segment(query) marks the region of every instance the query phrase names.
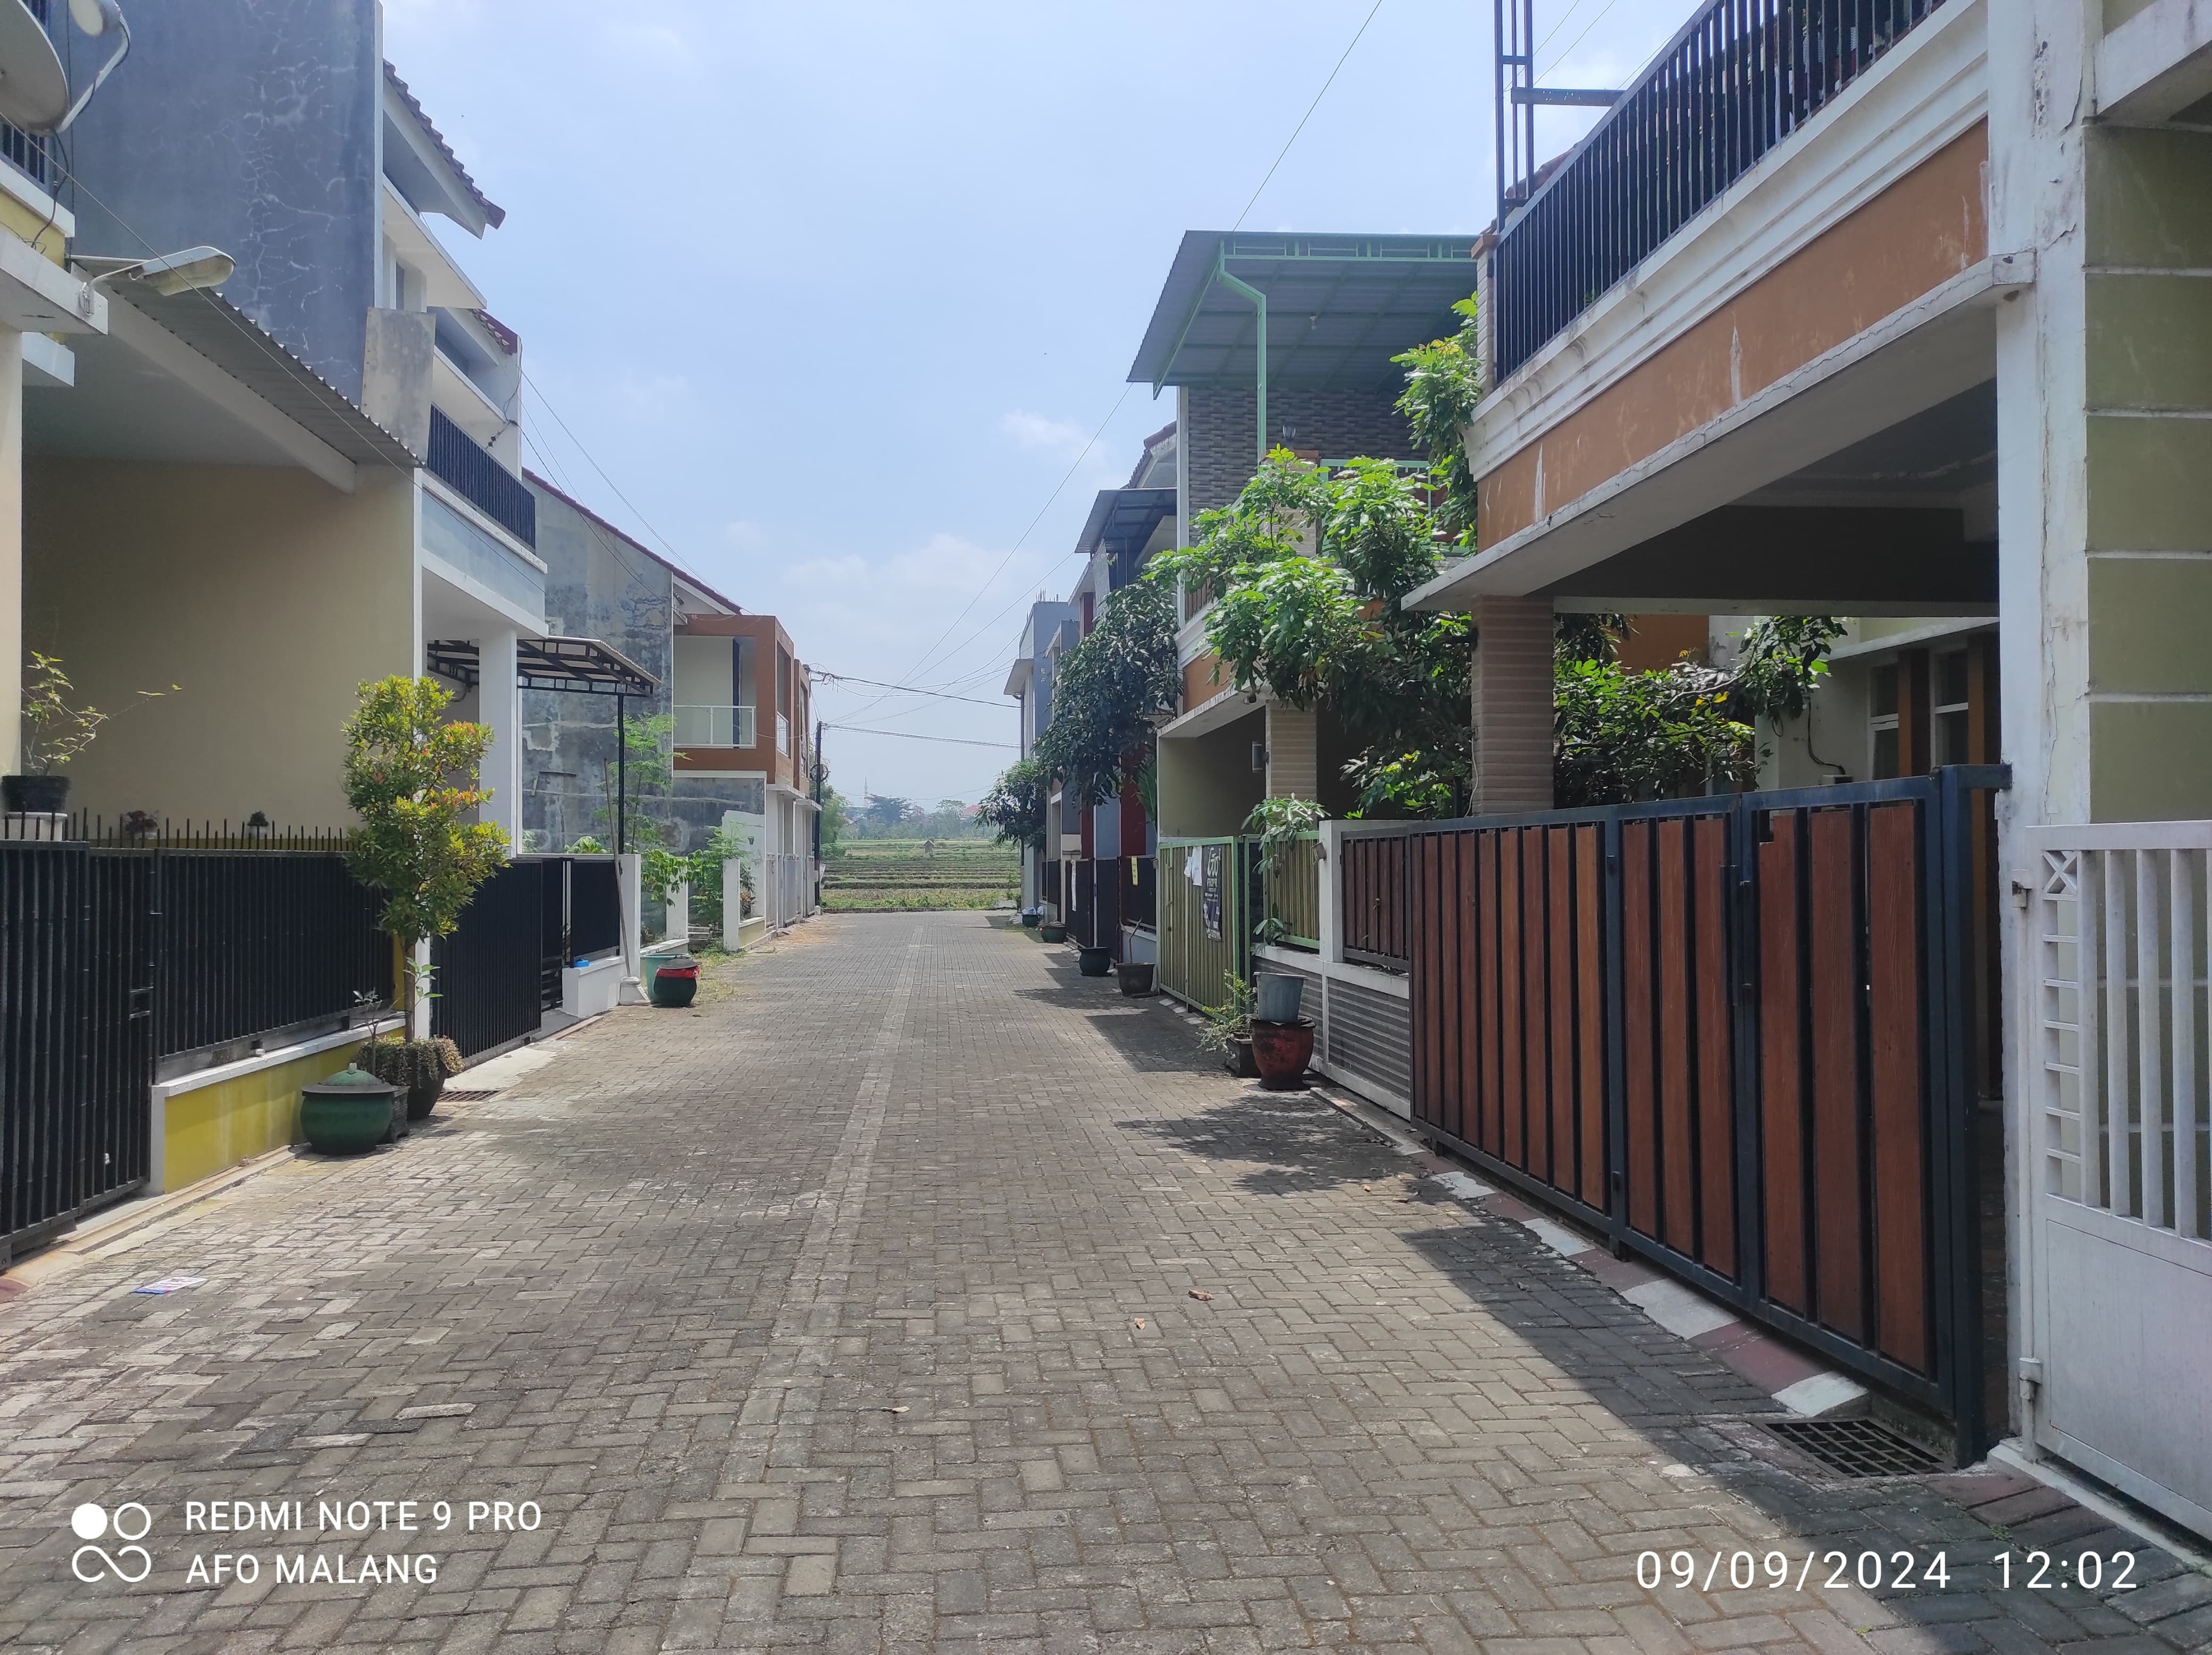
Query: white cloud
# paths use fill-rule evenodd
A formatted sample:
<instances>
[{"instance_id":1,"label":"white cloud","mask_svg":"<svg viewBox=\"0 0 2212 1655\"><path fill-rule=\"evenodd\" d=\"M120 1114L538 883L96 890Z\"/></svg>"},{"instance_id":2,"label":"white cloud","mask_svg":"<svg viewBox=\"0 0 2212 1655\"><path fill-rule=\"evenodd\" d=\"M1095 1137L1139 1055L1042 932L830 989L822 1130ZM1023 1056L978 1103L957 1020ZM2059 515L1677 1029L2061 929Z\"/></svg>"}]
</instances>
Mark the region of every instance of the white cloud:
<instances>
[{"instance_id":1,"label":"white cloud","mask_svg":"<svg viewBox=\"0 0 2212 1655\"><path fill-rule=\"evenodd\" d=\"M1076 423L1028 411L1018 410L1002 416L1000 423L1001 433L1025 450L1056 453L1073 459L1090 439L1090 433Z\"/></svg>"}]
</instances>

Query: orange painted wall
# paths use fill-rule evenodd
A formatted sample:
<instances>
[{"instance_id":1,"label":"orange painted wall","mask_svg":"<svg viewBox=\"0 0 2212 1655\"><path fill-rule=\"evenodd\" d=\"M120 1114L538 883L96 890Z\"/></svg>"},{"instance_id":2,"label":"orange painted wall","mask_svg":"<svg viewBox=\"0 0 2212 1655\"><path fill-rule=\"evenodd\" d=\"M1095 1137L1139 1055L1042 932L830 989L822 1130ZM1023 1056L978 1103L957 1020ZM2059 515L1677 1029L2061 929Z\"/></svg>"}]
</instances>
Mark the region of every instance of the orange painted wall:
<instances>
[{"instance_id":1,"label":"orange painted wall","mask_svg":"<svg viewBox=\"0 0 2212 1655\"><path fill-rule=\"evenodd\" d=\"M1985 212L1986 125L1977 125L1485 476L1479 484L1480 544L1490 548L1729 411L1982 260L1988 253Z\"/></svg>"}]
</instances>

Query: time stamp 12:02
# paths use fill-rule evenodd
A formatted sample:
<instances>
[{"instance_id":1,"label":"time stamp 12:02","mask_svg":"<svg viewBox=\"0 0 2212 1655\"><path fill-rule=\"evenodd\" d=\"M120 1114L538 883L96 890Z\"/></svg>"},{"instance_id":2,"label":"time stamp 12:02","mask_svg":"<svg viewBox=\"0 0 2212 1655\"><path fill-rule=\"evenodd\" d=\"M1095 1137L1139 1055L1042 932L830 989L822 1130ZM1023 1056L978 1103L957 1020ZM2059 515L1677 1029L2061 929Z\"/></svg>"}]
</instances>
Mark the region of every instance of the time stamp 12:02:
<instances>
[{"instance_id":1,"label":"time stamp 12:02","mask_svg":"<svg viewBox=\"0 0 2212 1655\"><path fill-rule=\"evenodd\" d=\"M1854 1586L1869 1591L1949 1591L1953 1585L1951 1560L1944 1551L1923 1558L1902 1549L1895 1552L1817 1550L1793 1555L1780 1550L1705 1553L1644 1551L1637 1558L1637 1580L1644 1589L1748 1590L1840 1590ZM2008 1590L2118 1591L2135 1590L2136 1556L2131 1551L2063 1553L2005 1550L1987 1559L1995 1577L1977 1577L1972 1585Z\"/></svg>"}]
</instances>

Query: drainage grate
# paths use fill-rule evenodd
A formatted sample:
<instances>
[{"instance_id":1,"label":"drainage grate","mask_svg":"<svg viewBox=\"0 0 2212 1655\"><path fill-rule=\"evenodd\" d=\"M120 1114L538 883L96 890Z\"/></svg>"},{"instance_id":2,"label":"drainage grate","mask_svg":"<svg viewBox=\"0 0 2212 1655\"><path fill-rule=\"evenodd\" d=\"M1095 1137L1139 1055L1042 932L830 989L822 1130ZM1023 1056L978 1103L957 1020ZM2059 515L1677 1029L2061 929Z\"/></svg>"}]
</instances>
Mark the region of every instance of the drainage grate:
<instances>
[{"instance_id":1,"label":"drainage grate","mask_svg":"<svg viewBox=\"0 0 2212 1655\"><path fill-rule=\"evenodd\" d=\"M1765 1429L1841 1477L1855 1479L1915 1476L1946 1469L1945 1463L1933 1453L1871 1420L1853 1419L1762 1422Z\"/></svg>"},{"instance_id":2,"label":"drainage grate","mask_svg":"<svg viewBox=\"0 0 2212 1655\"><path fill-rule=\"evenodd\" d=\"M465 1089L447 1087L440 1093L441 1101L456 1102L473 1102L488 1100L497 1095L499 1088L482 1089Z\"/></svg>"}]
</instances>

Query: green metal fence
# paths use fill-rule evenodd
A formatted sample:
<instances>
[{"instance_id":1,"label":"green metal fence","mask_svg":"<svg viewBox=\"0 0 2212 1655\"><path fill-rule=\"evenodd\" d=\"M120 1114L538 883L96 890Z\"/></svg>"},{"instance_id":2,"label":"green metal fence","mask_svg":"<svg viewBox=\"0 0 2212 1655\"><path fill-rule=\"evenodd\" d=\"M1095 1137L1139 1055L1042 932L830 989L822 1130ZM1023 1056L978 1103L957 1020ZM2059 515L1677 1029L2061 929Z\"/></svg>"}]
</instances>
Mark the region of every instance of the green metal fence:
<instances>
[{"instance_id":1,"label":"green metal fence","mask_svg":"<svg viewBox=\"0 0 2212 1655\"><path fill-rule=\"evenodd\" d=\"M1318 834L1306 835L1278 850L1273 867L1261 867L1261 907L1265 922L1273 922L1278 942L1306 949L1318 950L1321 908L1321 849Z\"/></svg>"},{"instance_id":2,"label":"green metal fence","mask_svg":"<svg viewBox=\"0 0 2212 1655\"><path fill-rule=\"evenodd\" d=\"M1157 879L1158 950L1158 984L1163 991L1199 1008L1215 1008L1227 1003L1229 978L1249 978L1252 926L1249 902L1253 883L1253 841L1233 837L1185 838L1163 837L1158 842Z\"/></svg>"}]
</instances>

